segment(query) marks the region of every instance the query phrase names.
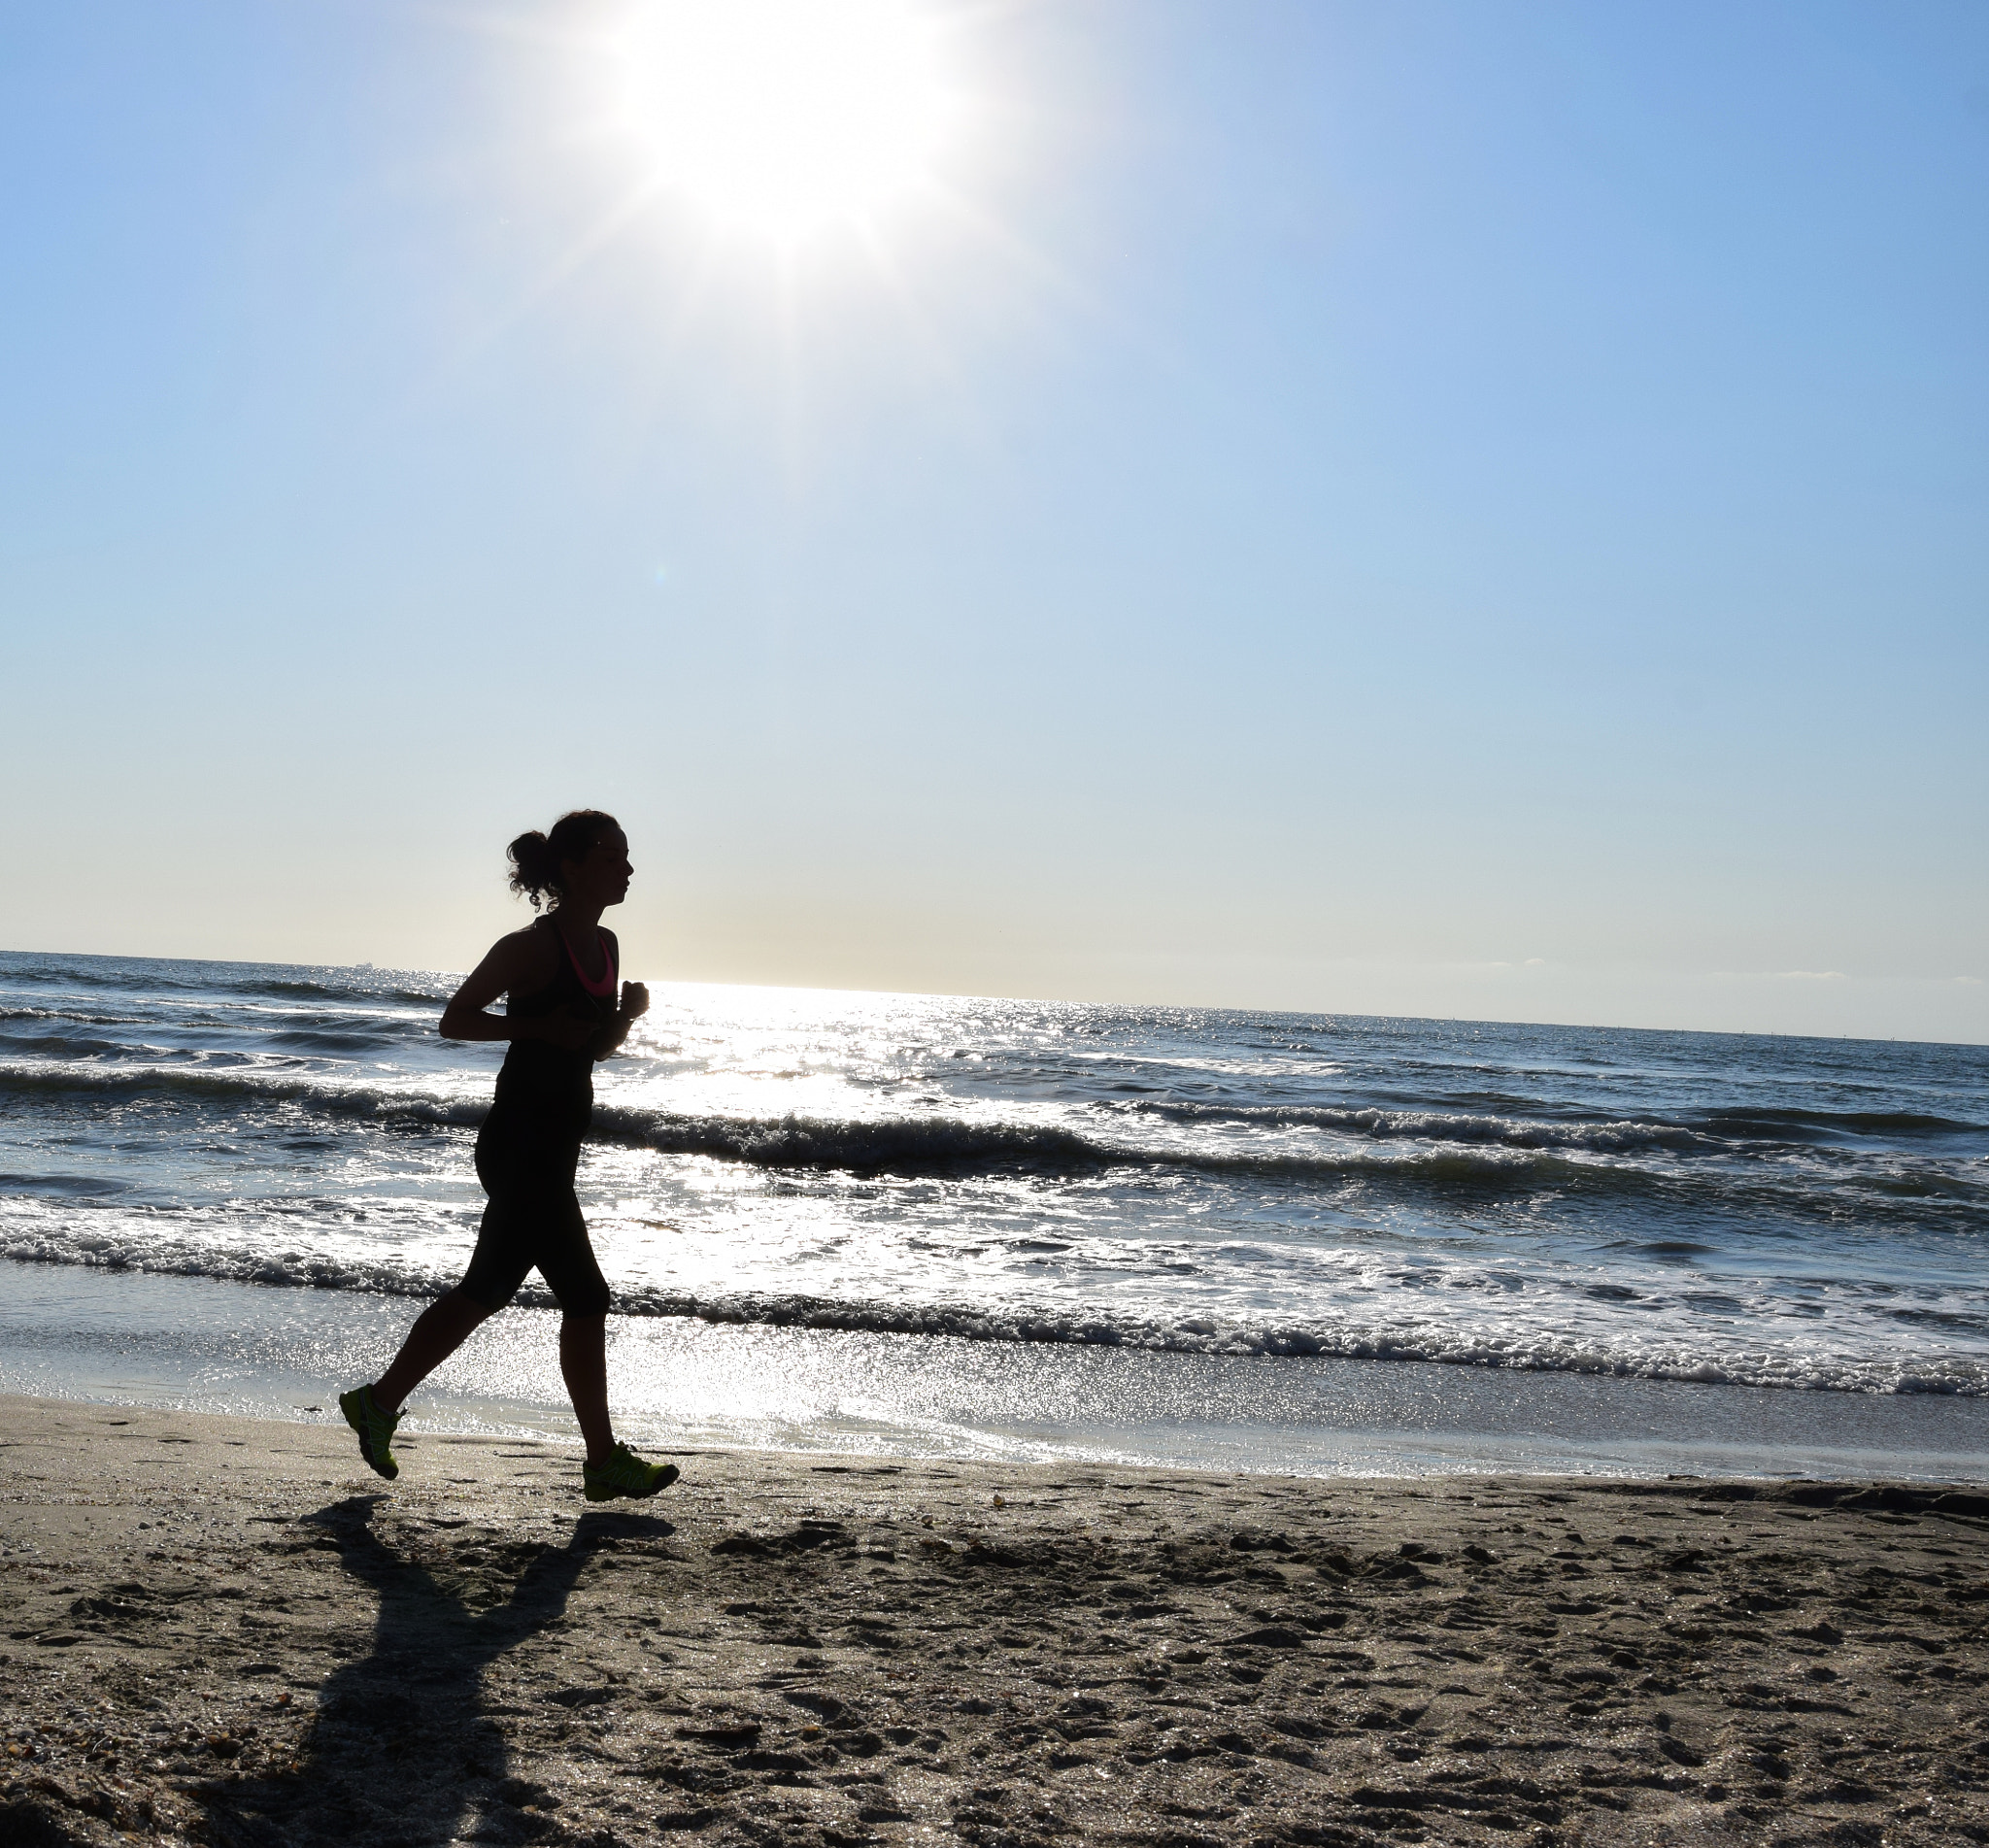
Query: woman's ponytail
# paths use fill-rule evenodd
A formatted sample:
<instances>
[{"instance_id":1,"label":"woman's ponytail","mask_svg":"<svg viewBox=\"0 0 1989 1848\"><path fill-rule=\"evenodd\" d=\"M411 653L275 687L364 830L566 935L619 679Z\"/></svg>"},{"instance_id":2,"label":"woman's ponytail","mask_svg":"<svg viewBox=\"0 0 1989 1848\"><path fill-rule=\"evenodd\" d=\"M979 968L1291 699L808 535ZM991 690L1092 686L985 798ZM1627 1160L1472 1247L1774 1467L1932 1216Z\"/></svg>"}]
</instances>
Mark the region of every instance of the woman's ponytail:
<instances>
[{"instance_id":1,"label":"woman's ponytail","mask_svg":"<svg viewBox=\"0 0 1989 1848\"><path fill-rule=\"evenodd\" d=\"M548 836L542 831L534 829L522 834L511 843L507 851L511 870L509 884L514 891L530 899L536 910L549 891L556 890L556 867L550 863Z\"/></svg>"}]
</instances>

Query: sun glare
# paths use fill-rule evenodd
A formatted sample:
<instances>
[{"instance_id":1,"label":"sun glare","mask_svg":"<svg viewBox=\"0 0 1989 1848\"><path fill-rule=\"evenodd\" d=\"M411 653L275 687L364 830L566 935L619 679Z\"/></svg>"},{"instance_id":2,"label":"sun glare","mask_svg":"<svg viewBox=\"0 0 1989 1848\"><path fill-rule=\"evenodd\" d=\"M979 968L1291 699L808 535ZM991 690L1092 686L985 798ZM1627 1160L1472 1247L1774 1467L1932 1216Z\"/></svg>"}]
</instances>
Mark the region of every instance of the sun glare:
<instances>
[{"instance_id":1,"label":"sun glare","mask_svg":"<svg viewBox=\"0 0 1989 1848\"><path fill-rule=\"evenodd\" d=\"M933 21L914 0L649 0L637 12L627 56L631 121L649 148L657 182L721 220L776 240L790 241L839 223L861 224L927 183L946 136L951 111L939 68Z\"/></svg>"}]
</instances>

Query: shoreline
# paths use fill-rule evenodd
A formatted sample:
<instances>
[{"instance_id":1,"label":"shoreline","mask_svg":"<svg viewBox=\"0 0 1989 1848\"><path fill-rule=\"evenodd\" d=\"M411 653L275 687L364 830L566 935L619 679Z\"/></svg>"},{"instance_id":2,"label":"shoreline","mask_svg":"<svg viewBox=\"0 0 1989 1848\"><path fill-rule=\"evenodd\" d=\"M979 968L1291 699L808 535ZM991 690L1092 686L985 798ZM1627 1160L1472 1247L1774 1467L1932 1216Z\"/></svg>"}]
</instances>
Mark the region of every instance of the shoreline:
<instances>
[{"instance_id":1,"label":"shoreline","mask_svg":"<svg viewBox=\"0 0 1989 1848\"><path fill-rule=\"evenodd\" d=\"M1849 1394L1456 1365L1423 1361L1163 1354L1102 1345L1028 1343L656 1318L611 1318L611 1370L617 1415L636 1442L656 1445L1113 1463L1324 1477L1530 1473L1664 1478L1668 1474L1989 1481L1989 1399L1954 1395ZM415 1313L410 1299L0 1260L0 1392L253 1417L333 1417L336 1391L383 1367ZM414 1428L565 1441L572 1427L557 1367L555 1312L516 1305L486 1326L413 1402Z\"/></svg>"},{"instance_id":2,"label":"shoreline","mask_svg":"<svg viewBox=\"0 0 1989 1848\"><path fill-rule=\"evenodd\" d=\"M1129 1844L1514 1842L1983 1840L1989 1833L1989 1495L1896 1485L1471 1477L1375 1482L998 1462L708 1451L681 1453L686 1480L656 1502L588 1508L569 1446L448 1432L417 1433L393 1486L363 1471L345 1428L10 1397L0 1398L0 1667L12 1689L0 1818L23 1843L106 1845L123 1836L237 1844L772 1842L814 1848L954 1837L980 1848L1091 1839Z\"/></svg>"}]
</instances>

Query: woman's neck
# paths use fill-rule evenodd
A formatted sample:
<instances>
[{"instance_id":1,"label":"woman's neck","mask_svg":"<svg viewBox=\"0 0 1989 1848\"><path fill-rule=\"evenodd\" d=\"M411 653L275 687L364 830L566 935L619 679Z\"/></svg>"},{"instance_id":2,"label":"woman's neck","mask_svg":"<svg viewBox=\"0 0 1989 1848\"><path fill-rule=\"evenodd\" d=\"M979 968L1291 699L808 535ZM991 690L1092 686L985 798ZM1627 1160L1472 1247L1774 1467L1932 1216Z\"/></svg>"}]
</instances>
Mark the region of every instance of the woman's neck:
<instances>
[{"instance_id":1,"label":"woman's neck","mask_svg":"<svg viewBox=\"0 0 1989 1848\"><path fill-rule=\"evenodd\" d=\"M547 915L561 930L576 931L597 928L604 905L563 900Z\"/></svg>"}]
</instances>

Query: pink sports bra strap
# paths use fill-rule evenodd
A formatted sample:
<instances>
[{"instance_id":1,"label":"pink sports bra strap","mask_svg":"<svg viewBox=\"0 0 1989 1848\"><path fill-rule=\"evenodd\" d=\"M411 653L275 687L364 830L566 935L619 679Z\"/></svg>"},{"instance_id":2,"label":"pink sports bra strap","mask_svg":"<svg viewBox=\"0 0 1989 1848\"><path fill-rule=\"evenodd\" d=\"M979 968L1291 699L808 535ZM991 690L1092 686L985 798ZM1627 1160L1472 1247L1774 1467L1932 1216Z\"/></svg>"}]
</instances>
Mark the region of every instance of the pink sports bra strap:
<instances>
[{"instance_id":1,"label":"pink sports bra strap","mask_svg":"<svg viewBox=\"0 0 1989 1848\"><path fill-rule=\"evenodd\" d=\"M577 977L586 992L597 998L613 998L617 988L617 967L604 933L597 932L597 943L602 954L603 975L598 981L590 979L583 968L564 929L556 925Z\"/></svg>"}]
</instances>

